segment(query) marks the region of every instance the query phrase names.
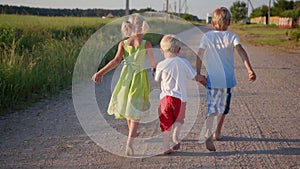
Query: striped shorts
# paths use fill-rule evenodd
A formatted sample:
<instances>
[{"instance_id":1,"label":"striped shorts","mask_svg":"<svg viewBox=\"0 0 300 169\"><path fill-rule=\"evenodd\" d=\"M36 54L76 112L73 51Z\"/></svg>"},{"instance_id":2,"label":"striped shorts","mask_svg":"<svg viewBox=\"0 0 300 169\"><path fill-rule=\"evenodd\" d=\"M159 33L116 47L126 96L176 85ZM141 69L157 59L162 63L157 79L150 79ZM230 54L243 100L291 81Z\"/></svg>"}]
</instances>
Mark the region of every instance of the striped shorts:
<instances>
[{"instance_id":1,"label":"striped shorts","mask_svg":"<svg viewBox=\"0 0 300 169\"><path fill-rule=\"evenodd\" d=\"M230 104L232 93L230 88L208 88L207 91L207 102L208 108L206 113L206 117L214 113L216 113L216 115L223 114L228 114L230 109Z\"/></svg>"}]
</instances>

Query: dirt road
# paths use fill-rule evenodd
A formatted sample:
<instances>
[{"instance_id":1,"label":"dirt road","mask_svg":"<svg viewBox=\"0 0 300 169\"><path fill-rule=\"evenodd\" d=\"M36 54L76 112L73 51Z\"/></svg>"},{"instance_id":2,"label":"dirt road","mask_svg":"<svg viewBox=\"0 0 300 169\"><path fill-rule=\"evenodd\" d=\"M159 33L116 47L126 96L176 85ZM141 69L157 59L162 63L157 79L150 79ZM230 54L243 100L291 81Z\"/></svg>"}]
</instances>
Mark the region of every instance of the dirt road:
<instances>
[{"instance_id":1,"label":"dirt road","mask_svg":"<svg viewBox=\"0 0 300 169\"><path fill-rule=\"evenodd\" d=\"M235 68L238 84L235 88L230 113L225 121L222 140L216 142L217 152L208 152L203 144L198 143L203 118L199 112L193 127L183 139L181 150L168 156L154 156L146 158L127 158L113 154L97 145L84 131L76 115L73 104L71 89L62 91L59 95L47 100L42 101L23 111L17 112L0 117L0 168L88 168L199 168L280 168L300 169L300 129L299 125L300 117L299 105L300 101L300 53L293 54L280 52L273 48L266 48L244 45L249 54L253 67L257 74L257 81L253 83L248 82L247 73L239 57L236 57L236 64ZM106 120L121 133L127 133L125 120L115 120L109 116L105 116ZM200 110L205 111L205 96L200 93ZM97 83L96 88L96 94L103 94L104 87ZM105 100L102 104L107 104L110 95L103 95L98 97ZM145 132L148 126L140 126L141 137ZM199 103L187 103L191 105L199 105Z\"/></svg>"}]
</instances>

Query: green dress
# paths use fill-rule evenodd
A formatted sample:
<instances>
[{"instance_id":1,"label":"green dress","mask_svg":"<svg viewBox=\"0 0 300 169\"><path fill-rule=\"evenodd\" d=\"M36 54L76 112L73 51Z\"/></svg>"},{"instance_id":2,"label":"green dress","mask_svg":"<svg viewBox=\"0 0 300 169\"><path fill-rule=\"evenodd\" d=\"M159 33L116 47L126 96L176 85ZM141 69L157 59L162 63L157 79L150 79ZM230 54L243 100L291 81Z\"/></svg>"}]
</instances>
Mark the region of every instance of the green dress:
<instances>
[{"instance_id":1,"label":"green dress","mask_svg":"<svg viewBox=\"0 0 300 169\"><path fill-rule=\"evenodd\" d=\"M146 52L145 47L146 42L147 41L143 40L141 46L129 46L127 40L124 40L124 54L123 67L121 71L120 77L118 81L112 94L108 109L108 114L113 115L118 119L124 118L132 120L140 120L147 115L150 107L149 97L150 93L150 86L148 78L147 72L144 65L145 65Z\"/></svg>"}]
</instances>

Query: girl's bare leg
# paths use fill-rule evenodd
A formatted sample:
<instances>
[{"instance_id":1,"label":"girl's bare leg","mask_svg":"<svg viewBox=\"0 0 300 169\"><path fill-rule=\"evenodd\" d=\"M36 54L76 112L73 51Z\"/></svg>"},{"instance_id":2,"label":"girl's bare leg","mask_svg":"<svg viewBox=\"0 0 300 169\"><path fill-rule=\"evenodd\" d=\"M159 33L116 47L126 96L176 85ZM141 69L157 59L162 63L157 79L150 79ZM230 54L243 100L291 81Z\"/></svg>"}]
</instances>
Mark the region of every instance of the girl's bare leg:
<instances>
[{"instance_id":1,"label":"girl's bare leg","mask_svg":"<svg viewBox=\"0 0 300 169\"><path fill-rule=\"evenodd\" d=\"M128 130L130 130L130 126L131 120L127 119Z\"/></svg>"},{"instance_id":2,"label":"girl's bare leg","mask_svg":"<svg viewBox=\"0 0 300 169\"><path fill-rule=\"evenodd\" d=\"M134 139L137 135L137 130L139 125L139 121L129 120L130 121L129 126L129 131L127 143L126 148L125 155L130 156L130 155L134 155L133 146Z\"/></svg>"}]
</instances>

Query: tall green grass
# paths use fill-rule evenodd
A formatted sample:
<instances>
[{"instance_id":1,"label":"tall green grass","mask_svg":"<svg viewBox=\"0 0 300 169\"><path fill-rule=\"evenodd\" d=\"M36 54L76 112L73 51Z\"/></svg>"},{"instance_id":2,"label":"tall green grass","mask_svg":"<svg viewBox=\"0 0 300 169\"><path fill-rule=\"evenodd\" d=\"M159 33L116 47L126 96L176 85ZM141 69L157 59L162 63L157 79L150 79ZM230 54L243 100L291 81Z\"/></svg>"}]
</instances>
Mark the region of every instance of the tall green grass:
<instances>
[{"instance_id":1,"label":"tall green grass","mask_svg":"<svg viewBox=\"0 0 300 169\"><path fill-rule=\"evenodd\" d=\"M80 51L89 38L93 34L104 25L111 22L112 19L91 18L81 17L47 17L33 16L11 15L0 15L0 107L0 114L18 109L24 108L30 104L44 97L50 96L62 89L71 85L74 66ZM191 26L186 24L171 23L168 28L159 27L163 20L150 21L151 27L159 30L155 30L164 33L176 33ZM101 66L107 63L115 54L117 45L108 51L102 61ZM144 37L151 41L153 45L158 44L162 35L153 34L149 33ZM120 25L114 28L120 32Z\"/></svg>"},{"instance_id":2,"label":"tall green grass","mask_svg":"<svg viewBox=\"0 0 300 169\"><path fill-rule=\"evenodd\" d=\"M0 93L0 115L5 111L10 111L26 107L27 105L40 99L51 95L63 88L70 85L72 80L72 72L79 52L85 41L97 30L102 26L111 21L98 18L44 17L31 16L9 15L0 15Z\"/></svg>"},{"instance_id":3,"label":"tall green grass","mask_svg":"<svg viewBox=\"0 0 300 169\"><path fill-rule=\"evenodd\" d=\"M98 27L108 23L112 21L113 19L106 18L106 19L99 18L95 17L46 17L42 16L20 15L12 15L0 14L0 25L2 26L4 25L25 30L40 29L49 29L53 28L61 30L67 28L65 27L79 26L94 27Z\"/></svg>"}]
</instances>

